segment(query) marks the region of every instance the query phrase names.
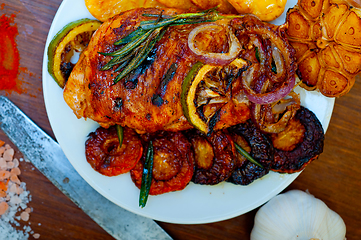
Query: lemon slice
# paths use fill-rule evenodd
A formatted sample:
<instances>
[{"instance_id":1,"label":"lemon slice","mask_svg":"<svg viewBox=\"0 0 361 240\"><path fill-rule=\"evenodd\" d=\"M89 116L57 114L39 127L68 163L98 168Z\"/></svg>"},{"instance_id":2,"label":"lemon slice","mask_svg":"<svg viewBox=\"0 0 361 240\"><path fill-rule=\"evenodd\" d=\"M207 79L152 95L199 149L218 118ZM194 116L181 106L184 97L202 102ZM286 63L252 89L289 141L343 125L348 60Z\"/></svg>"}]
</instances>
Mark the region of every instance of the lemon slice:
<instances>
[{"instance_id":1,"label":"lemon slice","mask_svg":"<svg viewBox=\"0 0 361 240\"><path fill-rule=\"evenodd\" d=\"M50 43L48 49L48 71L60 87L63 88L74 66L74 64L70 61L74 54L74 51L81 53L88 45L92 35L99 27L102 23L96 20L84 19L79 20L75 21L68 24L61 30L56 34Z\"/></svg>"},{"instance_id":2,"label":"lemon slice","mask_svg":"<svg viewBox=\"0 0 361 240\"><path fill-rule=\"evenodd\" d=\"M230 101L232 97L231 93L232 83L235 80L240 76L240 72L244 71L248 65L245 60L238 58L228 65L222 66L206 65L200 62L194 64L184 80L182 86L182 90L181 101L183 112L188 121L196 128L206 134L211 134L215 125L219 120L219 114L222 107Z\"/></svg>"}]
</instances>

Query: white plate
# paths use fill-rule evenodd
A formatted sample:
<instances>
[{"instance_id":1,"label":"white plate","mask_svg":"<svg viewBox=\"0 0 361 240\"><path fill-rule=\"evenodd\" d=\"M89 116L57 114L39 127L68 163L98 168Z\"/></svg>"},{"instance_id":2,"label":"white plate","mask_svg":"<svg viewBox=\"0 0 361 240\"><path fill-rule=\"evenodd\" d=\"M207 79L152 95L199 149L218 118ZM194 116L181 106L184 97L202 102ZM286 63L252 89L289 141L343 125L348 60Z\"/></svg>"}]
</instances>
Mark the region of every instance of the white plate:
<instances>
[{"instance_id":1,"label":"white plate","mask_svg":"<svg viewBox=\"0 0 361 240\"><path fill-rule=\"evenodd\" d=\"M90 120L78 119L64 101L62 95L62 91L47 72L47 46L55 34L64 26L70 22L83 18L93 18L84 5L84 0L64 0L59 8L51 26L45 48L43 66L43 89L46 108L51 126L58 142L71 163L81 176L97 191L116 204L130 211L156 220L173 223L188 224L216 222L238 216L256 208L264 203L287 187L300 174L279 174L273 172L247 186L238 186L228 183L223 183L213 186L196 185L191 183L182 191L169 193L157 196L150 196L145 208L138 207L139 190L132 182L129 173L114 177L106 177L93 170L85 159L85 142L88 134L97 128L98 124ZM322 96L316 93L300 90L304 106L315 112L326 130L333 110L334 100ZM289 0L287 6L291 7L295 4L296 0ZM283 20L278 20L278 23L283 23Z\"/></svg>"}]
</instances>

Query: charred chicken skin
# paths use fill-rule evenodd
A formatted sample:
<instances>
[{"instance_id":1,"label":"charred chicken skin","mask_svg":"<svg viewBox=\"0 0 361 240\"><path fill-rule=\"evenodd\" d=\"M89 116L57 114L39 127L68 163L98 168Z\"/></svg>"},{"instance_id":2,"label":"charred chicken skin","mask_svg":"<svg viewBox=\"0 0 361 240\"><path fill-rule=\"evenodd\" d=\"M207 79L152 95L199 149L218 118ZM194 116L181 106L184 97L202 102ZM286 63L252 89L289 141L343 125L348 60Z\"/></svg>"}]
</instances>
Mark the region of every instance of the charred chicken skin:
<instances>
[{"instance_id":1,"label":"charred chicken skin","mask_svg":"<svg viewBox=\"0 0 361 240\"><path fill-rule=\"evenodd\" d=\"M143 14L160 14L162 10L156 9L135 9L121 14L104 23L93 36L91 41L73 70L64 89L64 99L77 116L94 120L104 127L108 127L117 124L135 129L138 133L153 132L162 130L171 131L179 131L193 128L184 116L180 100L183 81L192 66L198 61L195 54L188 48L188 35L198 24L194 24L169 27L162 38L157 43L144 62L137 68L116 84L113 81L116 75L113 68L105 71L100 69L113 58L101 54L115 51L120 47L114 45L114 43L136 29L141 22L150 19ZM213 130L229 127L229 123L234 125L245 121L251 116L248 106L248 101L231 101L220 114L219 121ZM201 35L197 37L205 41L197 41L197 48L207 51L227 52L229 47L227 39L221 34L210 37L205 34ZM178 13L173 9L165 9L161 14L169 15ZM233 96L242 95L242 89L238 88L236 92L232 92Z\"/></svg>"}]
</instances>

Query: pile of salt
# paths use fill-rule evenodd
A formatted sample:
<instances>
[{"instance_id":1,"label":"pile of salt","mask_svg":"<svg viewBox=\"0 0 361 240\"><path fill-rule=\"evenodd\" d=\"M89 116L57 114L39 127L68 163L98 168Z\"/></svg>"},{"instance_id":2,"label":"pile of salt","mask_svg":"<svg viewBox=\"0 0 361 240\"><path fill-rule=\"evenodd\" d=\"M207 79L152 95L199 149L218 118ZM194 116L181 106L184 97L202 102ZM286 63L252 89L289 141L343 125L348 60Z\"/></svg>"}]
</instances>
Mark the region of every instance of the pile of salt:
<instances>
[{"instance_id":1,"label":"pile of salt","mask_svg":"<svg viewBox=\"0 0 361 240\"><path fill-rule=\"evenodd\" d=\"M30 192L26 190L26 184L20 181L18 176L22 173L19 167L19 160L14 157L15 151L11 146L0 140L0 232L1 234L0 239L28 239L29 233L33 235L34 238L40 238L39 234L33 232L29 226L24 226L23 230L17 230L12 226L20 227L19 219L25 222L29 220L32 209L27 206L27 205L31 200ZM21 215L18 215L19 211Z\"/></svg>"}]
</instances>

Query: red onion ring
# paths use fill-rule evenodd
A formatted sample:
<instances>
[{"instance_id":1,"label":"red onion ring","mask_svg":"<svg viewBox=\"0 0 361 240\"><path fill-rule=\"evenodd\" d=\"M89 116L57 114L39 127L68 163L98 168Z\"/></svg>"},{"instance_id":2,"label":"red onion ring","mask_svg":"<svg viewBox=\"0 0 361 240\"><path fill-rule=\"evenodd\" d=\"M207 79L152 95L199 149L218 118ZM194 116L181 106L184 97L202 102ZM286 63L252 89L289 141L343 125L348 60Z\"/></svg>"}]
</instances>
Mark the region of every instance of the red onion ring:
<instances>
[{"instance_id":1,"label":"red onion ring","mask_svg":"<svg viewBox=\"0 0 361 240\"><path fill-rule=\"evenodd\" d=\"M273 106L270 104L263 105L252 103L250 107L252 118L253 120L263 132L272 133L278 133L283 131L287 126L289 121L293 118L300 107L300 99L298 94L292 92L288 95L292 98L288 99L281 99L277 104ZM282 112L284 113L279 120L278 117Z\"/></svg>"},{"instance_id":2,"label":"red onion ring","mask_svg":"<svg viewBox=\"0 0 361 240\"><path fill-rule=\"evenodd\" d=\"M242 78L242 85L245 93L249 100L254 103L259 104L268 104L279 100L287 96L292 90L295 84L295 75L288 77L288 81L283 82L281 86L274 91L270 92L262 93L257 93L253 90L250 87L249 83L251 83L253 79L254 71L252 71L252 67L246 71L246 75Z\"/></svg>"},{"instance_id":3,"label":"red onion ring","mask_svg":"<svg viewBox=\"0 0 361 240\"><path fill-rule=\"evenodd\" d=\"M269 51L269 50L262 40L261 37L255 34L251 34L249 35L250 41L256 48L257 46L258 51L259 59L262 69L262 71L266 70L264 69L267 63L271 57Z\"/></svg>"},{"instance_id":4,"label":"red onion ring","mask_svg":"<svg viewBox=\"0 0 361 240\"><path fill-rule=\"evenodd\" d=\"M236 35L246 35L255 34L261 36L266 42L270 41L271 46L278 49L284 61L283 66L287 66L282 74L284 77L283 81L277 81L280 86L277 88L269 92L256 92L251 88L251 84L255 82L256 78L260 75L252 66L245 72L242 78L242 85L246 95L251 102L258 104L268 104L279 100L287 96L292 90L295 84L295 73L296 69L295 52L291 46L276 30L274 25L264 23L257 18L249 15L242 18L233 19L231 22L232 27L236 29ZM277 57L278 52L273 55ZM261 67L262 70L264 67Z\"/></svg>"},{"instance_id":5,"label":"red onion ring","mask_svg":"<svg viewBox=\"0 0 361 240\"><path fill-rule=\"evenodd\" d=\"M241 50L241 45L239 41L232 31L229 26L226 27L227 29L229 48L229 53L219 53L207 52L200 50L195 47L195 39L198 34L202 32L209 31L218 31L223 29L224 27L220 25L216 24L203 24L193 29L190 33L188 37L188 45L190 49L199 59L201 61L206 64L219 65L226 65L232 62L237 57Z\"/></svg>"},{"instance_id":6,"label":"red onion ring","mask_svg":"<svg viewBox=\"0 0 361 240\"><path fill-rule=\"evenodd\" d=\"M272 54L272 58L270 59L273 59L276 67L277 73L274 73L272 70L272 61L268 66L269 68L268 75L273 82L278 82L282 81L285 77L286 73L285 68L286 68L284 60L280 50L272 43L271 44Z\"/></svg>"}]
</instances>

